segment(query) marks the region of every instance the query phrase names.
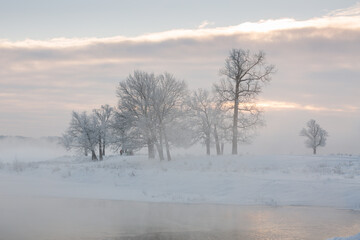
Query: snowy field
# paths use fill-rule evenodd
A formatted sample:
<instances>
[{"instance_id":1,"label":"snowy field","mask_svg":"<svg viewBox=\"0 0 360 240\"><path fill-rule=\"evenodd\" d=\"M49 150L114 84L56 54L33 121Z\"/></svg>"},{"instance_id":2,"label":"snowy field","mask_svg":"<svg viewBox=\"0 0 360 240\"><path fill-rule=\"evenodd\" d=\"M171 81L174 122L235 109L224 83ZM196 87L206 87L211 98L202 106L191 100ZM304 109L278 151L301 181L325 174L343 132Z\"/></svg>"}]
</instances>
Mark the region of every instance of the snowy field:
<instances>
[{"instance_id":1,"label":"snowy field","mask_svg":"<svg viewBox=\"0 0 360 240\"><path fill-rule=\"evenodd\" d=\"M197 203L285 206L321 206L351 209L360 209L360 156L232 156L218 156L205 157L178 156L172 161L149 160L144 156L110 156L99 162L93 162L84 157L62 157L45 161L22 161L17 159L0 163L0 178L1 192L9 194L22 194L40 196L63 197L160 202Z\"/></svg>"},{"instance_id":2,"label":"snowy field","mask_svg":"<svg viewBox=\"0 0 360 240\"><path fill-rule=\"evenodd\" d=\"M282 206L297 206L324 207L360 210L360 157L347 155L307 156L284 155L272 156L238 155L212 156L176 155L173 161L148 160L145 155L129 156L107 156L103 161L93 162L88 157L66 156L52 158L48 155L43 155L39 161L34 157L35 153L30 151L30 158L26 154L0 158L0 196L11 197L45 197L105 200L119 200L164 203L189 203L261 206L277 207ZM349 239L354 240L360 239L360 235L349 238L333 238L337 240ZM44 160L47 156L51 159Z\"/></svg>"}]
</instances>

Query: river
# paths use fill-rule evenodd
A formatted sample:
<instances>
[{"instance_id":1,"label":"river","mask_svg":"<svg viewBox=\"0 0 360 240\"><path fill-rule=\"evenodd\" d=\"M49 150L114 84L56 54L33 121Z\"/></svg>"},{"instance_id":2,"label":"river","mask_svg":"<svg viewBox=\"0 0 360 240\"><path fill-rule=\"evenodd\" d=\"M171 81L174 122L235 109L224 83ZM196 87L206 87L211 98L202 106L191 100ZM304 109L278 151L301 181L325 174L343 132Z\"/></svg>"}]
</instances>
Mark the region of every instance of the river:
<instances>
[{"instance_id":1,"label":"river","mask_svg":"<svg viewBox=\"0 0 360 240\"><path fill-rule=\"evenodd\" d=\"M323 240L336 236L344 236L353 235L360 232L360 213L356 211L321 207L286 206L286 207L196 204L154 203L102 200L8 196L0 196L0 240L17 240L21 239L34 240L81 240L85 239L118 240L187 239L255 240Z\"/></svg>"}]
</instances>

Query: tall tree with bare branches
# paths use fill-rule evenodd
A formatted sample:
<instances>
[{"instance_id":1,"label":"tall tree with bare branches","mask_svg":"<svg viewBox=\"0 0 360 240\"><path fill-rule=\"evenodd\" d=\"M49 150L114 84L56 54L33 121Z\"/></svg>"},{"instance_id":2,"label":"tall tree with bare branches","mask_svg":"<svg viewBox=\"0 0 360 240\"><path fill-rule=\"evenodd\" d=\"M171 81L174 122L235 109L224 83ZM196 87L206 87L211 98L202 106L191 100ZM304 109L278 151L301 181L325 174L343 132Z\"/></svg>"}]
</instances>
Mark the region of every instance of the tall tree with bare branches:
<instances>
[{"instance_id":1,"label":"tall tree with bare branches","mask_svg":"<svg viewBox=\"0 0 360 240\"><path fill-rule=\"evenodd\" d=\"M274 73L275 69L274 65L267 64L265 60L265 53L261 51L252 55L249 50L237 49L232 49L228 57L225 61L225 66L220 71L220 75L226 77L221 79L219 84L215 84L215 89L221 102L233 109L232 134L232 154L238 154L238 139L245 136L239 133L239 128L245 129L255 127L260 121L260 112L254 103L255 103L256 98L262 91L262 86L271 80L271 75Z\"/></svg>"}]
</instances>

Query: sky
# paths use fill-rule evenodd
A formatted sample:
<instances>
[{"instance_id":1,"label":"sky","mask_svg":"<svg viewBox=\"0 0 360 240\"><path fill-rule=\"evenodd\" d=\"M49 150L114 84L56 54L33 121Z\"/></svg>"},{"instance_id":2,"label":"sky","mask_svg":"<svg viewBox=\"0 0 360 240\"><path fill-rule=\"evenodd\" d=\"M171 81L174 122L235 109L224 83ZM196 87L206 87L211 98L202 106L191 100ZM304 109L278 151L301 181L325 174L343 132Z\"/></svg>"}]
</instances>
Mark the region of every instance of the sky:
<instances>
[{"instance_id":1,"label":"sky","mask_svg":"<svg viewBox=\"0 0 360 240\"><path fill-rule=\"evenodd\" d=\"M265 111L266 126L259 129L258 134L251 145L241 146L239 152L260 153L300 154L310 152L304 145L299 133L309 119L316 119L329 133L328 145L318 153L330 154L345 153L360 154L360 2L348 0L328 1L223 1L114 1L73 0L53 1L45 0L23 1L1 1L0 18L0 135L17 135L33 137L50 136L60 136L65 130L70 120L72 110L87 111L105 104L116 105L116 85L136 69L158 73L168 71L187 82L190 89L203 88L209 89L220 79L219 71L232 48L248 49L252 52L263 50L266 54L267 62L276 65L277 72L259 97L259 104Z\"/></svg>"}]
</instances>

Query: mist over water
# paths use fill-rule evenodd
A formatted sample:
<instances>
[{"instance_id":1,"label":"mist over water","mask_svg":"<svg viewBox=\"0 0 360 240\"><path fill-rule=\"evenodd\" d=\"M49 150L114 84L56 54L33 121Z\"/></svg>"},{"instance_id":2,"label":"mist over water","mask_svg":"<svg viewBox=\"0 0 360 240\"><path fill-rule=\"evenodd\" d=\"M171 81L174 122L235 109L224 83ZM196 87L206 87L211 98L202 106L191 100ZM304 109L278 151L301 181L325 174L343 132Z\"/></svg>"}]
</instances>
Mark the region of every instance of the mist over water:
<instances>
[{"instance_id":1,"label":"mist over water","mask_svg":"<svg viewBox=\"0 0 360 240\"><path fill-rule=\"evenodd\" d=\"M7 162L12 162L16 161L21 162L38 162L57 158L69 154L64 147L59 144L59 137L35 138L31 138L15 136L0 136L0 162L6 163Z\"/></svg>"},{"instance_id":2,"label":"mist over water","mask_svg":"<svg viewBox=\"0 0 360 240\"><path fill-rule=\"evenodd\" d=\"M274 207L219 205L201 204L180 204L152 203L117 201L80 199L25 197L7 196L2 194L0 202L0 227L1 239L13 240L22 239L36 240L43 239L55 240L72 239L107 239L111 240L140 239L218 239L226 240L231 239L278 239L289 240L300 239L304 240L317 239L325 239L335 236L355 235L360 228L360 213L354 211L315 207Z\"/></svg>"}]
</instances>

